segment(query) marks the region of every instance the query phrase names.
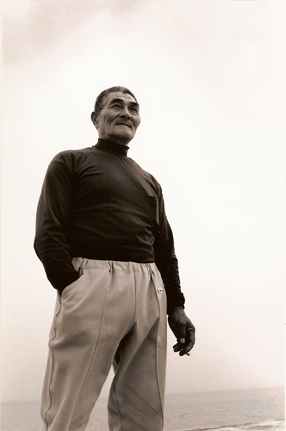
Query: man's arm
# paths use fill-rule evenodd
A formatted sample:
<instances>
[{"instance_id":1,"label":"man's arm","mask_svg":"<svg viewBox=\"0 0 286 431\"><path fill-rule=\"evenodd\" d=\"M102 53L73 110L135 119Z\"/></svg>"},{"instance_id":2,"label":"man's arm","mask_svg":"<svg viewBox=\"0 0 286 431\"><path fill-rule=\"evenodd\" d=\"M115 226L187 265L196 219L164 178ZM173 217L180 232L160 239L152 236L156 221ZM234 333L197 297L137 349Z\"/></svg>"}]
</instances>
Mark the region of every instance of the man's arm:
<instances>
[{"instance_id":1,"label":"man's arm","mask_svg":"<svg viewBox=\"0 0 286 431\"><path fill-rule=\"evenodd\" d=\"M67 236L67 223L70 211L72 196L72 170L64 156L60 154L53 159L48 168L43 185L37 211L36 222L36 232L34 246L37 254L44 266L48 278L52 285L61 292L66 286L74 281L78 278L78 274L73 267Z\"/></svg>"},{"instance_id":2,"label":"man's arm","mask_svg":"<svg viewBox=\"0 0 286 431\"><path fill-rule=\"evenodd\" d=\"M178 342L174 346L174 351L179 352L180 356L189 355L189 352L193 347L195 343L195 328L191 321L186 315L184 311L184 305L185 301L184 296L181 290L178 266L178 262L175 253L173 235L165 213L164 202L161 189L160 187L159 202L159 226L155 238L154 248L155 250L155 261L161 274L164 283L167 296L167 305L168 323Z\"/></svg>"}]
</instances>

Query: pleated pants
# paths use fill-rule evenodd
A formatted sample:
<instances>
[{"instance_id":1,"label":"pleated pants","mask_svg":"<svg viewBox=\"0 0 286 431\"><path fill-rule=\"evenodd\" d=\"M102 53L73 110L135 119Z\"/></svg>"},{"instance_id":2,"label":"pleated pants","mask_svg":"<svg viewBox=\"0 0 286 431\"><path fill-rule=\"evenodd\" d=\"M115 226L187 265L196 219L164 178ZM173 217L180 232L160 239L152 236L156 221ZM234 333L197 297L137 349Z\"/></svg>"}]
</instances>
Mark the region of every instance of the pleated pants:
<instances>
[{"instance_id":1,"label":"pleated pants","mask_svg":"<svg viewBox=\"0 0 286 431\"><path fill-rule=\"evenodd\" d=\"M85 431L92 410L112 365L114 369L114 377L111 385L108 402L109 431L161 431L163 427L163 414L166 362L166 298L162 280L159 272L154 263L148 264L128 262L89 260L82 258L73 258L73 265L80 274L80 278L65 288L62 294L57 297L55 314L50 334L48 363L43 388L41 413L44 424L41 431Z\"/></svg>"}]
</instances>

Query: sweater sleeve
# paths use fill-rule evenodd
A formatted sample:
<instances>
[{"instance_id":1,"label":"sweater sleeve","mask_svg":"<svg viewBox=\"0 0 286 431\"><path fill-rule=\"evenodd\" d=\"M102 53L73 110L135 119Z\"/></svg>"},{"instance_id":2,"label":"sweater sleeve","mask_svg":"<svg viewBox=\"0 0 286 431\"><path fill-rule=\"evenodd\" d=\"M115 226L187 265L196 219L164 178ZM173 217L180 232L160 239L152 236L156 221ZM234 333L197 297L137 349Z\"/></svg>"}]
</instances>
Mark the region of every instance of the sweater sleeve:
<instances>
[{"instance_id":1,"label":"sweater sleeve","mask_svg":"<svg viewBox=\"0 0 286 431\"><path fill-rule=\"evenodd\" d=\"M161 274L167 295L167 312L169 315L173 308L177 306L184 306L185 301L184 296L181 290L178 266L178 262L175 254L173 234L165 213L164 202L162 192L160 187L159 202L158 201L159 209L159 226L155 236L154 248L155 252L155 262Z\"/></svg>"},{"instance_id":2,"label":"sweater sleeve","mask_svg":"<svg viewBox=\"0 0 286 431\"><path fill-rule=\"evenodd\" d=\"M34 245L36 253L42 262L49 280L54 287L61 290L74 281L79 277L72 264L72 258L67 238L67 226L69 217L72 195L73 182L72 159L68 162L66 157L61 152L53 159L48 168L44 181L38 205L36 219L36 232Z\"/></svg>"}]
</instances>

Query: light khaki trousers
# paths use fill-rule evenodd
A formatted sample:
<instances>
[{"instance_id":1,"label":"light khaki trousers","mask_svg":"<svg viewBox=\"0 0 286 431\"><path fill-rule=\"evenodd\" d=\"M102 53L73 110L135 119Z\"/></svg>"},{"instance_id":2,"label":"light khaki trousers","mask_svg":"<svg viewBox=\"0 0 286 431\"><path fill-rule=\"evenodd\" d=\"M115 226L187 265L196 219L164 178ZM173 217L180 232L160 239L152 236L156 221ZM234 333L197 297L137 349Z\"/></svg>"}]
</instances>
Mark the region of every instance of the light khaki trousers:
<instances>
[{"instance_id":1,"label":"light khaki trousers","mask_svg":"<svg viewBox=\"0 0 286 431\"><path fill-rule=\"evenodd\" d=\"M60 298L58 294L54 319L50 335L48 361L43 390L41 412L44 423L42 431L83 431L87 426L90 414L113 363L115 375L110 390L108 405L109 427L111 431L161 431L163 427L163 413L166 361L166 298L162 280L159 272L154 263L146 264L127 262L89 260L82 258L73 258L73 265L79 272L80 278L65 288Z\"/></svg>"}]
</instances>

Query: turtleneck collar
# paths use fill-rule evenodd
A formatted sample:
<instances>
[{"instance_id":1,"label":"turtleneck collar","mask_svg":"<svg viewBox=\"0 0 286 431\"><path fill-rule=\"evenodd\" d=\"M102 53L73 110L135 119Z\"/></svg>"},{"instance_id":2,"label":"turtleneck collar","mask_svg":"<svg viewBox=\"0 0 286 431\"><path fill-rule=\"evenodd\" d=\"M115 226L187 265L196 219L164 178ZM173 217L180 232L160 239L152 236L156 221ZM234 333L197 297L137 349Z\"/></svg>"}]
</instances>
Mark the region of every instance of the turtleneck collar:
<instances>
[{"instance_id":1,"label":"turtleneck collar","mask_svg":"<svg viewBox=\"0 0 286 431\"><path fill-rule=\"evenodd\" d=\"M100 138L99 138L97 143L95 146L95 148L111 153L122 156L127 156L127 154L129 147L121 144L116 143L112 141L107 140Z\"/></svg>"}]
</instances>

